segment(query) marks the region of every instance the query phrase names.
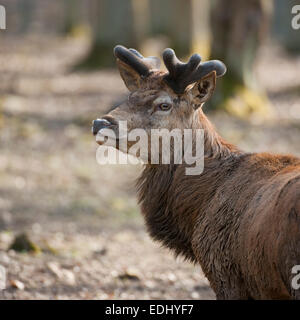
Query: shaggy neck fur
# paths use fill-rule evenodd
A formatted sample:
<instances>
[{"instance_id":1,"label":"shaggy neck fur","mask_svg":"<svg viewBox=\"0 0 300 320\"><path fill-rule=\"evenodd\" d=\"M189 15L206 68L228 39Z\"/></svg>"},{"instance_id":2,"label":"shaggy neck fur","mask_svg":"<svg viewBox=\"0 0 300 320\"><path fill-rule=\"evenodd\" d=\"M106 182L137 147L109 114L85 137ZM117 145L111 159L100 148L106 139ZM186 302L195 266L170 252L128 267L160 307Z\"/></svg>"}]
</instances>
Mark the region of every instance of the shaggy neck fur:
<instances>
[{"instance_id":1,"label":"shaggy neck fur","mask_svg":"<svg viewBox=\"0 0 300 320\"><path fill-rule=\"evenodd\" d=\"M203 113L200 108L193 119L192 128L204 129L204 149L205 159L204 172L199 176L189 176L185 175L185 164L177 165L173 164L167 165L146 165L144 170L137 182L139 203L146 221L146 225L152 238L163 243L163 245L173 250L176 255L182 255L187 259L195 262L195 257L192 249L191 240L196 219L201 214L205 215L205 207L208 203L210 197L218 186L216 182L221 177L224 170L224 162L234 165L235 161L228 161L228 158L236 159L241 153L236 147L227 143L217 134L212 125ZM202 199L199 206L196 211L192 203L195 203L195 196ZM180 202L173 195L181 193L181 198ZM183 186L189 186L189 190L177 190ZM197 187L197 190L193 190L193 186ZM202 186L203 190L199 190L199 186Z\"/></svg>"}]
</instances>

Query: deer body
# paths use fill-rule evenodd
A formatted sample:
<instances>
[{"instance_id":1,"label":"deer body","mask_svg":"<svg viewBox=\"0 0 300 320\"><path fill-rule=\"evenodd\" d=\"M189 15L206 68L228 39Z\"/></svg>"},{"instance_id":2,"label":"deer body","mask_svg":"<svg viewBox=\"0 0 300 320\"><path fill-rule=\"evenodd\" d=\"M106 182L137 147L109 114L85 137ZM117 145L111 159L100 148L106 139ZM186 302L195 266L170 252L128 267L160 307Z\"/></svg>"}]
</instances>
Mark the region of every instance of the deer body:
<instances>
[{"instance_id":1,"label":"deer body","mask_svg":"<svg viewBox=\"0 0 300 320\"><path fill-rule=\"evenodd\" d=\"M163 57L170 73L161 80L163 76L159 71L147 76L141 83L138 73L147 71L140 66L140 70L136 66L138 61L130 62L130 53L125 58L118 52L117 56L122 77L132 93L128 102L114 110L104 118L116 130L116 120L130 119L132 128L138 123L146 128L152 128L154 122L157 127L182 128L204 129L204 171L199 175L185 175L186 164L146 164L143 172L137 183L139 203L150 235L170 249L194 263L200 264L218 299L283 299L300 298L300 293L291 287L293 265L300 264L300 159L292 156L246 153L227 143L218 135L202 111L201 106L212 93L219 64L215 65L216 71L209 70L208 76L197 62L190 60L186 67L182 64L174 71L174 56L169 52ZM190 78L197 84L186 90ZM195 64L201 77L198 81L194 71ZM172 105L169 109L160 105L165 101ZM188 78L188 73L192 72L192 77ZM132 69L139 70L136 75ZM98 123L97 132L101 131ZM181 80L183 74L185 81Z\"/></svg>"},{"instance_id":2,"label":"deer body","mask_svg":"<svg viewBox=\"0 0 300 320\"><path fill-rule=\"evenodd\" d=\"M300 239L299 220L300 204L299 200L300 174L295 169L300 164L298 159L276 158L267 154L231 154L226 159L206 159L206 169L201 176L186 176L182 166L172 169L161 166L156 168L146 168L140 179L139 199L150 235L156 240L195 263L199 263L219 299L277 299L290 297L291 268L299 262L300 254ZM285 203L277 204L285 194ZM245 175L246 169L250 173ZM287 160L290 164L286 165Z\"/></svg>"}]
</instances>

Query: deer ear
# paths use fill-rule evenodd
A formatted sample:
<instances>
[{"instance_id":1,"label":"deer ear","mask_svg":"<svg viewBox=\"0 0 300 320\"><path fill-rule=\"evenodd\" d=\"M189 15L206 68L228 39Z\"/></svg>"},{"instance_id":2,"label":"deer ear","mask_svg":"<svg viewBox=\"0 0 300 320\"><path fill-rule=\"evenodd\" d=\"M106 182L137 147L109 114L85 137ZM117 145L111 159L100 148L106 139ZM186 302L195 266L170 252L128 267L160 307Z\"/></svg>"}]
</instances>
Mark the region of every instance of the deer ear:
<instances>
[{"instance_id":1,"label":"deer ear","mask_svg":"<svg viewBox=\"0 0 300 320\"><path fill-rule=\"evenodd\" d=\"M121 76L126 86L129 90L130 91L134 91L140 88L140 86L141 76L132 68L128 65L122 62L121 60L117 59L117 63L119 70Z\"/></svg>"},{"instance_id":2,"label":"deer ear","mask_svg":"<svg viewBox=\"0 0 300 320\"><path fill-rule=\"evenodd\" d=\"M216 73L217 72L213 71L207 75L200 80L195 83L191 89L189 89L189 93L191 94L193 99L197 103L194 105L199 105L199 106L208 100L212 95L214 91L216 84Z\"/></svg>"}]
</instances>

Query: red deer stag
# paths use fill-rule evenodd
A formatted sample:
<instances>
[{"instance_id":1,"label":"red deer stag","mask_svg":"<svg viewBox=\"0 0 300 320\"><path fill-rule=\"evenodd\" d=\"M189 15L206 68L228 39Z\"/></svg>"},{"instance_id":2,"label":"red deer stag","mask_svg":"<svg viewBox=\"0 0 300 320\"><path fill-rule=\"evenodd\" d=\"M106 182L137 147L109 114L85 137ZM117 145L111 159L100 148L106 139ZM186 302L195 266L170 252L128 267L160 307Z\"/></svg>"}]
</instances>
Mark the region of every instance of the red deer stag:
<instances>
[{"instance_id":1,"label":"red deer stag","mask_svg":"<svg viewBox=\"0 0 300 320\"><path fill-rule=\"evenodd\" d=\"M223 75L226 71L225 64L216 60L201 63L200 55L194 54L186 64L178 60L173 50L167 48L163 54L163 59L168 72L159 71L159 59L154 57L144 58L137 50L116 46L114 52L121 76L130 92L128 99L102 118L93 121L93 134L101 134L102 128L109 128L118 133L118 122L126 119L129 131L135 128L144 128L148 134L154 128L204 129L204 171L198 175L187 175L185 169L188 164L146 164L138 182L138 198L148 231L153 238L180 255L195 263L199 263L218 299L300 299L300 293L290 284L294 275L292 271L293 266L300 264L300 159L290 155L273 155L266 153L246 153L220 137L202 111L203 104L212 94L215 88L216 78Z\"/></svg>"}]
</instances>

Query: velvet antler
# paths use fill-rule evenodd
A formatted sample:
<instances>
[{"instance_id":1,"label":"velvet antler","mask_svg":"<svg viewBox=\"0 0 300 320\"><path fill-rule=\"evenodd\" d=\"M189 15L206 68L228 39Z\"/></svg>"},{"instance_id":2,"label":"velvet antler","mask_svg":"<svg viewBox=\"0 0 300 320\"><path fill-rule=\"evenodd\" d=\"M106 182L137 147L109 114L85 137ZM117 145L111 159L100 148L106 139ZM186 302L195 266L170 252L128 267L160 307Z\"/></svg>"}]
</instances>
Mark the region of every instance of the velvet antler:
<instances>
[{"instance_id":1,"label":"velvet antler","mask_svg":"<svg viewBox=\"0 0 300 320\"><path fill-rule=\"evenodd\" d=\"M217 77L224 75L226 71L226 66L221 61L217 60L213 60L201 63L201 59L200 55L196 54L192 55L187 63L181 62L176 56L173 50L168 48L164 50L163 55L163 59L168 72L164 77L164 79L168 85L172 88L175 93L180 94L184 93L187 86L199 80L210 73L210 72L215 71Z\"/></svg>"},{"instance_id":2,"label":"velvet antler","mask_svg":"<svg viewBox=\"0 0 300 320\"><path fill-rule=\"evenodd\" d=\"M137 50L133 49L128 49L123 46L119 45L114 48L114 53L115 57L131 67L141 76L146 77L151 73L151 70L160 68L160 62L159 58L155 57L143 57Z\"/></svg>"}]
</instances>

